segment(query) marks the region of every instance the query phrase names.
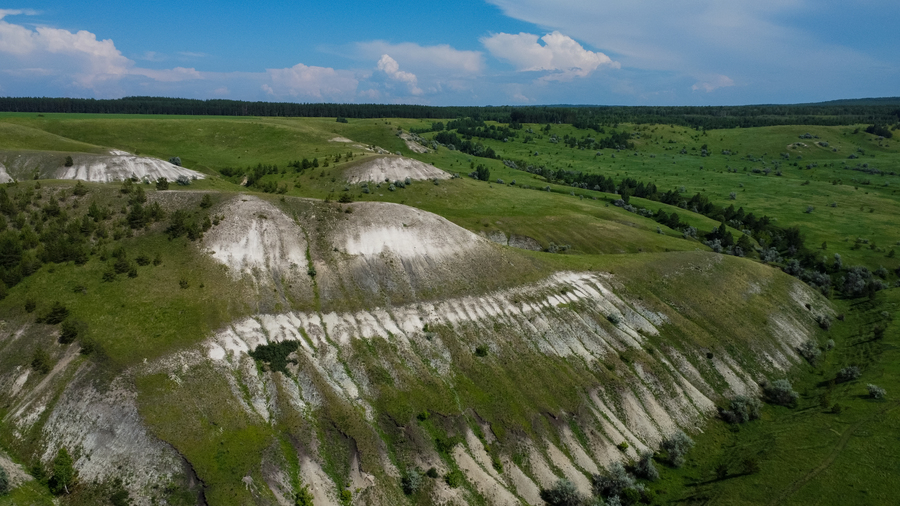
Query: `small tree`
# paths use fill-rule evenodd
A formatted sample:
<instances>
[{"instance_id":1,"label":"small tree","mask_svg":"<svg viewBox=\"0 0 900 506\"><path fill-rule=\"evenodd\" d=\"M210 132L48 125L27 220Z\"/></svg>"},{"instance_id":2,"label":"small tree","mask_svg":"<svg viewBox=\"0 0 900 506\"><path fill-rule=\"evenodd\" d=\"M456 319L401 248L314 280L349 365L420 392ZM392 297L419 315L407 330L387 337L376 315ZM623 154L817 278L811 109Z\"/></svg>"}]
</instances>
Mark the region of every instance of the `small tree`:
<instances>
[{"instance_id":1,"label":"small tree","mask_svg":"<svg viewBox=\"0 0 900 506\"><path fill-rule=\"evenodd\" d=\"M738 396L730 401L730 409L722 411L721 416L730 423L738 424L747 422L751 420L758 419L760 415L759 411L761 407L760 401L754 397Z\"/></svg>"},{"instance_id":2,"label":"small tree","mask_svg":"<svg viewBox=\"0 0 900 506\"><path fill-rule=\"evenodd\" d=\"M72 167L74 164L74 162L71 156L69 154L65 159L65 167Z\"/></svg>"},{"instance_id":3,"label":"small tree","mask_svg":"<svg viewBox=\"0 0 900 506\"><path fill-rule=\"evenodd\" d=\"M156 182L156 189L159 190L168 190L169 188L169 183L166 177L160 177Z\"/></svg>"},{"instance_id":4,"label":"small tree","mask_svg":"<svg viewBox=\"0 0 900 506\"><path fill-rule=\"evenodd\" d=\"M793 390L790 382L786 379L782 379L773 381L771 385L766 387L765 392L769 399L774 403L786 406L794 406L799 398L799 394Z\"/></svg>"},{"instance_id":5,"label":"small tree","mask_svg":"<svg viewBox=\"0 0 900 506\"><path fill-rule=\"evenodd\" d=\"M886 393L885 389L884 389L873 384L868 384L867 389L870 396L875 399L881 399L885 397Z\"/></svg>"},{"instance_id":6,"label":"small tree","mask_svg":"<svg viewBox=\"0 0 900 506\"><path fill-rule=\"evenodd\" d=\"M314 506L314 498L312 494L308 489L308 485L304 485L297 493L295 496L295 506Z\"/></svg>"},{"instance_id":7,"label":"small tree","mask_svg":"<svg viewBox=\"0 0 900 506\"><path fill-rule=\"evenodd\" d=\"M30 366L31 364L32 369L41 374L48 374L52 368L52 364L48 353L44 349L40 348L35 351Z\"/></svg>"},{"instance_id":8,"label":"small tree","mask_svg":"<svg viewBox=\"0 0 900 506\"><path fill-rule=\"evenodd\" d=\"M54 457L52 468L53 472L49 482L51 492L55 495L70 494L70 487L74 485L77 479L77 474L73 466L73 461L65 447L61 447L55 458Z\"/></svg>"},{"instance_id":9,"label":"small tree","mask_svg":"<svg viewBox=\"0 0 900 506\"><path fill-rule=\"evenodd\" d=\"M841 369L837 374L836 378L837 382L841 383L850 381L858 379L861 375L861 371L859 367L855 366L848 366Z\"/></svg>"},{"instance_id":10,"label":"small tree","mask_svg":"<svg viewBox=\"0 0 900 506\"><path fill-rule=\"evenodd\" d=\"M635 466L635 474L639 477L652 481L657 481L660 477L658 470L657 470L653 461L653 452L649 451L646 451L641 453L638 461Z\"/></svg>"},{"instance_id":11,"label":"small tree","mask_svg":"<svg viewBox=\"0 0 900 506\"><path fill-rule=\"evenodd\" d=\"M821 352L816 342L812 340L808 340L803 342L798 349L799 354L805 358L811 365L815 366L820 358Z\"/></svg>"},{"instance_id":12,"label":"small tree","mask_svg":"<svg viewBox=\"0 0 900 506\"><path fill-rule=\"evenodd\" d=\"M667 453L671 464L675 467L680 467L684 462L684 457L694 445L694 441L682 431L679 430L663 440L661 446Z\"/></svg>"},{"instance_id":13,"label":"small tree","mask_svg":"<svg viewBox=\"0 0 900 506\"><path fill-rule=\"evenodd\" d=\"M409 469L401 480L401 487L406 495L411 495L418 491L421 485L422 475L418 469Z\"/></svg>"},{"instance_id":14,"label":"small tree","mask_svg":"<svg viewBox=\"0 0 900 506\"><path fill-rule=\"evenodd\" d=\"M549 506L582 506L584 499L572 482L566 479L560 479L552 488L540 490L540 498Z\"/></svg>"},{"instance_id":15,"label":"small tree","mask_svg":"<svg viewBox=\"0 0 900 506\"><path fill-rule=\"evenodd\" d=\"M2 467L0 467L0 496L8 494L10 490L10 486L8 476L6 470Z\"/></svg>"}]
</instances>

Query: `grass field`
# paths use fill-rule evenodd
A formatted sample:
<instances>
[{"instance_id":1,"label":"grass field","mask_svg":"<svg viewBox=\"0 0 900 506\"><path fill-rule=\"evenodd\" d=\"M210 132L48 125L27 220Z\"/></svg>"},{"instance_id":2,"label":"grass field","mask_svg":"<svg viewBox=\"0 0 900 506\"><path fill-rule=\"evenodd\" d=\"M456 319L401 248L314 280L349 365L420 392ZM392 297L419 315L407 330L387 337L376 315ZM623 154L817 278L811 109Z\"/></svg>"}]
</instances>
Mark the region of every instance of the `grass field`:
<instances>
[{"instance_id":1,"label":"grass field","mask_svg":"<svg viewBox=\"0 0 900 506\"><path fill-rule=\"evenodd\" d=\"M547 270L607 270L634 281L636 294L659 290L672 252L709 251L701 242L613 205L617 195L553 184L536 175L504 166L503 159L654 183L662 191L684 188L684 195L705 194L714 203L772 217L780 227L799 226L808 247L829 260L839 253L845 266L886 267L888 284L896 283L900 259L893 252L900 244L900 145L865 133L863 125L846 127L788 126L701 132L667 125L618 125L603 134L566 125L526 125L507 141L484 140L501 158L493 161L442 148L432 153L414 154L396 134L398 128L427 129L431 122L399 119L336 122L332 119L108 115L0 114L0 151L100 152L112 148L164 159L179 155L185 166L210 175L187 189L253 193L219 170L277 164L279 171L261 179L285 187L285 196L335 200L345 193L351 200L401 203L430 211L476 233L529 236L543 245L570 246L566 253L518 252ZM900 457L898 403L900 361L899 288L890 288L870 298L832 300L836 311L845 315L826 335L836 343L817 366L803 366L790 375L801 401L794 409L765 404L761 419L735 428L713 419L694 436L697 445L681 470L659 464L664 479L650 485L659 504L892 504ZM108 263L96 250L84 264L47 264L18 284L0 304L4 320L13 324L33 319L22 307L25 299L40 299L38 314L50 305L49 293L82 319L114 369L120 370L194 344L228 322L258 310L241 294L242 286L183 238L167 239L163 222L138 231L104 243L107 250L121 245L130 256L160 257L161 265L140 266L134 279L121 274L113 283L101 280ZM296 420L276 420L271 427L252 423L236 408L178 425L179 414L193 412L195 399L174 391L162 374L138 378L142 416L154 430L189 456L199 475L211 478L208 498L213 502L244 493L238 481L279 432L301 439ZM364 194L360 185L346 185L343 170L373 157L373 146L412 157L462 177L438 182L423 181L390 191L386 182ZM747 337L764 306L727 314L716 312L729 287L707 285L671 294L710 318L728 318L734 334ZM415 414L424 399L449 405L461 400L441 397L425 384L419 392L392 391L378 408L401 419ZM112 208L123 221L125 203L116 185L90 185L87 196L66 198L62 209L78 217L92 201ZM562 138L604 137L614 130L633 133L634 150L566 148ZM516 412L518 404L496 403L473 387L466 400L483 412L524 426L528 414ZM705 233L720 224L709 217L657 202L632 197L633 206L677 212L683 221ZM529 405L544 403L551 410L568 404L563 383L558 390L532 385ZM47 492L35 482L0 500L0 504L47 503ZM224 386L207 383L210 371L192 370L193 381L207 385L202 403L218 404L230 394ZM769 268L729 258L727 272L739 279ZM497 374L499 389L510 395L533 377ZM861 378L845 383L830 384L839 370L851 364L862 368ZM71 189L71 182L41 181L43 197ZM865 386L871 382L888 390L887 400L869 399ZM477 163L491 170L489 183L467 177ZM378 344L359 342L359 353L377 363ZM321 164L298 174L287 163L305 158ZM12 195L35 189L34 182L7 185ZM488 381L492 372L470 370L475 381ZM341 404L329 416L352 418ZM18 444L7 435L0 438L5 447ZM38 211L21 219L36 225ZM30 357L36 340L21 350ZM191 211L199 218L200 208L191 200ZM516 366L528 371L527 356ZM747 473L748 458L759 468ZM352 139L352 143L332 141L336 137ZM553 367L546 361L534 370Z\"/></svg>"}]
</instances>

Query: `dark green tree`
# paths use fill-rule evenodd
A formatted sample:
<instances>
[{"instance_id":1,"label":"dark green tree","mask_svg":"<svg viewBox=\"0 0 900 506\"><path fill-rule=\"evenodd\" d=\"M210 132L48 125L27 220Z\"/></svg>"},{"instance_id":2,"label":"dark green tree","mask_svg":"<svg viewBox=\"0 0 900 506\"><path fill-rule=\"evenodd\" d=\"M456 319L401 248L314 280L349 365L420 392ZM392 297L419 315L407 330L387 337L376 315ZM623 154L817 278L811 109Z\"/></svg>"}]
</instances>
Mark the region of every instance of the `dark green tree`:
<instances>
[{"instance_id":1,"label":"dark green tree","mask_svg":"<svg viewBox=\"0 0 900 506\"><path fill-rule=\"evenodd\" d=\"M52 475L49 482L51 492L57 495L67 494L71 493L70 488L77 482L77 474L73 465L73 460L65 447L61 447L53 461L52 468Z\"/></svg>"}]
</instances>

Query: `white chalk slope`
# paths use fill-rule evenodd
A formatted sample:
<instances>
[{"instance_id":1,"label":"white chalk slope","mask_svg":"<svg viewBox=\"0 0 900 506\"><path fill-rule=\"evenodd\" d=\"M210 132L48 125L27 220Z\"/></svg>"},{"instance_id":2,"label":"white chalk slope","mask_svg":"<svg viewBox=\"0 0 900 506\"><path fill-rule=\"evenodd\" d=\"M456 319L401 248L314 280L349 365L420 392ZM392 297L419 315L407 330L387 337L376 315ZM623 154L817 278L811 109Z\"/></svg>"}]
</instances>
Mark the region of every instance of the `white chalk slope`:
<instances>
[{"instance_id":1,"label":"white chalk slope","mask_svg":"<svg viewBox=\"0 0 900 506\"><path fill-rule=\"evenodd\" d=\"M154 158L138 156L119 150L110 150L105 154L83 153L66 153L42 151L10 151L0 152L0 182L14 178L21 180L33 178L36 170L41 178L79 180L94 182L113 182L135 177L142 180L156 181L159 177L164 177L171 181L176 181L180 175L193 179L201 179L205 177L202 173L171 164L167 161ZM72 156L73 165L69 167L65 166L66 156Z\"/></svg>"},{"instance_id":2,"label":"white chalk slope","mask_svg":"<svg viewBox=\"0 0 900 506\"><path fill-rule=\"evenodd\" d=\"M167 161L146 157L137 156L123 151L111 150L109 155L99 155L83 154L73 155L73 167L62 167L57 169L53 177L57 179L69 179L96 182L111 182L133 177L155 181L163 176L170 181L176 181L180 175L193 179L202 179L206 177L201 173L172 164Z\"/></svg>"},{"instance_id":3,"label":"white chalk slope","mask_svg":"<svg viewBox=\"0 0 900 506\"><path fill-rule=\"evenodd\" d=\"M354 184L364 182L403 181L408 177L413 180L450 179L451 174L426 163L409 158L397 156L385 156L368 160L345 170L344 177L349 183Z\"/></svg>"}]
</instances>

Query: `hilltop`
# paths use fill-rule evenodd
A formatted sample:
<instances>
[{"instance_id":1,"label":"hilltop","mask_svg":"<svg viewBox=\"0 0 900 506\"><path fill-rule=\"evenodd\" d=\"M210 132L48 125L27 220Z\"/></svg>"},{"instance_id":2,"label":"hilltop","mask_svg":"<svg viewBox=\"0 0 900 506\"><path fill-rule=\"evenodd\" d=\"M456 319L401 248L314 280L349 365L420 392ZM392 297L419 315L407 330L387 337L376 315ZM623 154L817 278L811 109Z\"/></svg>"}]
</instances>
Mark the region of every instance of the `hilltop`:
<instances>
[{"instance_id":1,"label":"hilltop","mask_svg":"<svg viewBox=\"0 0 900 506\"><path fill-rule=\"evenodd\" d=\"M778 500L822 501L842 482L827 474L830 464L862 483L876 503L891 493L856 464L891 465L883 456L855 457L857 449L884 446L891 422L877 417L895 404L867 399L862 381L877 383L891 393L898 385L891 360L896 305L898 148L894 139L866 132L867 124L793 125L721 130L599 121L574 124L481 121L469 118L383 119L90 116L45 113L0 115L1 159L9 181L0 187L0 320L0 460L16 487L3 501L48 503L53 489L65 504L103 504L129 497L132 504L292 504L308 496L317 504L543 504L542 494L567 479L582 496L619 461L633 474L644 451L654 452L662 481L638 480L627 497L660 503L705 500L758 502L760 482L778 483ZM761 419L743 425L723 422L737 398L762 398ZM54 488L54 463L65 447L80 478L69 495ZM663 442L682 431L698 443L681 468ZM787 377L797 389L794 408L776 403L770 387ZM862 427L874 435L870 442L846 439ZM861 376L842 382L839 372L853 364ZM819 447L835 452L825 467Z\"/></svg>"}]
</instances>

